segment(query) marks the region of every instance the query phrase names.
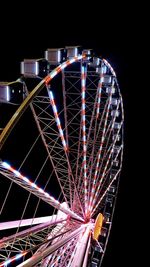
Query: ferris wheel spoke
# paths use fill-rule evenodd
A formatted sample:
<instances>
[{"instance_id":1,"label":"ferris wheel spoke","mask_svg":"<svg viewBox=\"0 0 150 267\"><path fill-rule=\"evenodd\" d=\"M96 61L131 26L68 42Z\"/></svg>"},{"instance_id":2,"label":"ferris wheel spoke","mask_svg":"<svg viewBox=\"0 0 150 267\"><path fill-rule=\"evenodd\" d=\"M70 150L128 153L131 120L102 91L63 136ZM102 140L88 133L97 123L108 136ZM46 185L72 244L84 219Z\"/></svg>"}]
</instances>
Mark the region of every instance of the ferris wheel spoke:
<instances>
[{"instance_id":1,"label":"ferris wheel spoke","mask_svg":"<svg viewBox=\"0 0 150 267\"><path fill-rule=\"evenodd\" d=\"M122 150L122 146L119 147L121 148L119 148L115 157L111 163L110 162L109 169L107 164L107 168L104 173L101 174L100 177L102 176L103 177L103 181L99 180L101 181L97 182L97 187L98 189L96 193L96 197L94 202L97 203L101 197L102 193L100 192L105 191L104 188L107 187L105 188L109 187L109 183L111 182L111 178L110 178L112 175L113 166L113 162L116 162L118 159L118 157ZM118 170L114 170L115 174L117 171ZM120 169L121 171L121 168Z\"/></svg>"},{"instance_id":2,"label":"ferris wheel spoke","mask_svg":"<svg viewBox=\"0 0 150 267\"><path fill-rule=\"evenodd\" d=\"M122 123L124 122L121 122L115 138L113 145L111 147L110 152L108 156L108 158L104 167L104 169L101 176L100 175L100 180L98 181L98 185L95 193L93 198L92 205L91 203L92 209L94 204L95 204L97 196L99 192L100 187L102 183L108 167L110 161L114 148L115 144L117 140L118 135L122 126Z\"/></svg>"},{"instance_id":3,"label":"ferris wheel spoke","mask_svg":"<svg viewBox=\"0 0 150 267\"><path fill-rule=\"evenodd\" d=\"M118 104L116 109L115 112L114 116L112 120L111 119L107 129L105 133L104 139L105 143L105 150L103 154L100 166L98 172L99 173L98 176L100 175L101 169L103 165L104 161L105 160L106 160L108 154L111 149L113 144L112 145L112 140L109 139L112 138L113 138L113 134L114 124L116 119L119 106L119 102L120 103L118 100ZM116 141L114 140L116 144L117 138ZM108 133L108 137L107 135ZM107 136L107 140L106 138ZM118 135L117 136L118 138Z\"/></svg>"},{"instance_id":4,"label":"ferris wheel spoke","mask_svg":"<svg viewBox=\"0 0 150 267\"><path fill-rule=\"evenodd\" d=\"M78 172L79 164L79 160L82 156L78 154L81 153L81 143L82 145L81 138L82 138L81 133L81 93L77 86L77 84L81 83L81 80L80 71L77 76L75 76L71 73L68 74L68 71L65 71L65 101L67 105L67 111L68 123L67 121L68 135L69 144L68 151L68 156L71 163L71 167L75 178L75 188L73 196L74 201L72 202L74 203L73 208L74 209L76 205L76 201L81 203L82 204L78 204L82 207L82 211L84 208L84 204L81 200L81 196L79 193L77 197L77 195L76 191L78 191L78 185L79 183L77 174ZM72 89L73 91L70 90Z\"/></svg>"},{"instance_id":5,"label":"ferris wheel spoke","mask_svg":"<svg viewBox=\"0 0 150 267\"><path fill-rule=\"evenodd\" d=\"M52 91L50 91L49 94L51 103L53 110L53 111L57 125L59 132L61 138L62 144L64 148L65 155L67 163L68 171L68 177L70 192L70 203L72 207L73 195L73 191L75 192L79 200L79 203L82 210L82 205L81 205L79 196L77 190L75 182L75 178L73 173L72 171L72 167L71 167L68 155L68 150L65 138L64 137L64 136L61 125L60 120L58 115L57 110L54 99Z\"/></svg>"},{"instance_id":6,"label":"ferris wheel spoke","mask_svg":"<svg viewBox=\"0 0 150 267\"><path fill-rule=\"evenodd\" d=\"M28 177L23 176L20 172L16 170L7 163L5 162L0 162L0 173L8 178L18 184L25 189L52 206L60 210L66 214L72 216L77 219L83 221L83 219L68 208L63 206L59 201L55 199L49 194L39 187L34 183L27 178Z\"/></svg>"},{"instance_id":7,"label":"ferris wheel spoke","mask_svg":"<svg viewBox=\"0 0 150 267\"><path fill-rule=\"evenodd\" d=\"M103 77L105 72L104 67L105 66L101 65L100 80L99 79L98 90L98 96L97 105L96 118L98 118L100 114L100 110L101 98L102 91Z\"/></svg>"},{"instance_id":8,"label":"ferris wheel spoke","mask_svg":"<svg viewBox=\"0 0 150 267\"><path fill-rule=\"evenodd\" d=\"M93 121L95 120L95 130L97 126L97 118L95 119L95 113L97 101L98 93L97 93L95 97L94 104L92 108L93 108L90 121L89 122L89 126L87 130L88 130L87 135L87 150L89 150L89 146L88 148L89 145L91 132L92 131ZM90 155L87 154L88 161L87 164L87 173L89 172L90 159L93 158L94 149L95 143L95 138L96 130L94 131L93 144L93 148L91 153L90 154ZM90 183L89 174L87 174L88 183L88 202L89 200L89 196L90 192L89 187Z\"/></svg>"},{"instance_id":9,"label":"ferris wheel spoke","mask_svg":"<svg viewBox=\"0 0 150 267\"><path fill-rule=\"evenodd\" d=\"M99 200L93 208L92 212L92 216L93 215L100 204L108 191L115 180L116 178L117 180L117 177L119 174L121 170L120 168L115 175L114 176L114 177L109 184L109 185Z\"/></svg>"},{"instance_id":10,"label":"ferris wheel spoke","mask_svg":"<svg viewBox=\"0 0 150 267\"><path fill-rule=\"evenodd\" d=\"M52 105L55 119L58 128L59 134L59 136L58 136L57 130L51 127L54 125L52 124L50 120L51 125L49 126L43 121L44 117L43 119L40 118L40 123L37 115L33 107L32 108L33 113L44 143L47 151L49 155L51 162L54 167L55 173L60 185L63 194L65 198L65 201L67 201L69 195L70 203L72 206L72 191L74 191L73 187L75 187L74 179L66 150L67 149L66 145L66 141L65 141L59 117L52 92L50 90L49 97L50 95L50 100ZM41 120L44 127L44 125L46 126L42 129L40 124ZM60 139L61 137L62 145L59 142L59 137L60 135ZM66 175L68 176L68 180L65 179ZM50 131L47 131L47 127L49 127ZM55 139L54 140L55 133L56 135ZM62 146L63 144L64 150L64 152ZM47 117L48 113L47 115L46 113L46 119ZM45 129L46 127L46 131L45 133Z\"/></svg>"},{"instance_id":11,"label":"ferris wheel spoke","mask_svg":"<svg viewBox=\"0 0 150 267\"><path fill-rule=\"evenodd\" d=\"M87 189L88 185L87 178L86 157L87 157L86 146L86 127L89 127L90 122L89 118L88 120L89 114L87 113L91 112L92 108L93 108L93 104L90 103L94 101L92 94L94 90L96 93L96 86L88 77L88 86L93 85L95 89L91 89L92 93L90 93L86 90L85 89L85 85L87 78L87 72L85 76L84 69L84 65L82 65L81 80L81 89L82 91L81 96L80 106L76 100L76 107L80 110L81 108L81 123L78 121L80 127L78 129L78 143L76 155L76 160L74 163L76 167L76 179L78 179L78 187L79 193L81 200L84 205L87 205L88 197ZM80 167L80 173L78 176L78 170ZM83 191L79 190L83 187L85 191L81 190ZM86 116L85 113L85 107L86 109ZM82 174L84 178L83 180L82 178ZM75 130L73 129L76 133L76 127ZM81 137L82 139L82 144L81 141ZM96 80L97 82L97 77ZM83 156L83 161L82 159Z\"/></svg>"},{"instance_id":12,"label":"ferris wheel spoke","mask_svg":"<svg viewBox=\"0 0 150 267\"><path fill-rule=\"evenodd\" d=\"M42 261L42 266L45 267L49 266L54 267L68 266L68 263L71 257L74 250L75 246L77 242L77 237L75 237L65 245L60 248L52 254L48 256L45 260Z\"/></svg>"},{"instance_id":13,"label":"ferris wheel spoke","mask_svg":"<svg viewBox=\"0 0 150 267\"><path fill-rule=\"evenodd\" d=\"M5 255L0 259L5 261L2 264L2 266L7 264L10 263L20 257L18 256L21 255L32 254L34 255L38 253L39 250L41 254L41 250L46 248L51 242L55 243L56 241L64 235L70 232L70 229L65 229L64 225L66 225L66 220L64 219L56 219L56 217L51 216L51 221L32 227L28 229L15 234L9 237L5 238L2 239L0 243L0 247L4 249ZM61 230L60 232L56 231L53 230L59 226L57 225L62 225ZM11 257L12 254L16 254L15 256ZM20 252L19 254L17 253Z\"/></svg>"},{"instance_id":14,"label":"ferris wheel spoke","mask_svg":"<svg viewBox=\"0 0 150 267\"><path fill-rule=\"evenodd\" d=\"M44 250L43 253L40 253L40 252L36 254L29 259L18 265L18 267L23 267L23 266L25 267L30 266L28 265L29 263L31 267L32 266L33 266L38 263L44 258L45 258L49 255L53 253L55 251L62 246L66 244L72 239L80 234L81 231L83 231L83 226L82 226L77 229L73 231L65 237L55 242L56 243L52 245Z\"/></svg>"},{"instance_id":15,"label":"ferris wheel spoke","mask_svg":"<svg viewBox=\"0 0 150 267\"><path fill-rule=\"evenodd\" d=\"M29 219L24 219L15 221L11 221L5 222L0 223L0 230L10 229L15 228L27 226L31 225L40 224L42 223L51 221L51 219L56 220L57 216L58 215L55 215L51 216L41 217Z\"/></svg>"},{"instance_id":16,"label":"ferris wheel spoke","mask_svg":"<svg viewBox=\"0 0 150 267\"><path fill-rule=\"evenodd\" d=\"M94 152L94 148L96 153L97 153L97 146L99 146L100 133L103 120L103 119L105 115L106 110L108 105L108 101L106 101L103 111L100 122L95 124L94 127L95 125L94 131L95 135L94 133L95 136L94 141L95 142L92 142L92 149L93 153L91 153L92 156ZM88 163L90 164L88 165L92 164L90 165L94 166L94 164L93 160L96 161L96 157L94 157L90 156L89 159ZM88 139L87 143L89 143L86 145L90 146L89 145L92 139L92 141L93 141L93 139L91 135L91 131L89 131L88 135ZM94 123L98 121L96 120L95 120ZM96 128L97 125L97 130ZM88 168L89 170L89 165Z\"/></svg>"},{"instance_id":17,"label":"ferris wheel spoke","mask_svg":"<svg viewBox=\"0 0 150 267\"><path fill-rule=\"evenodd\" d=\"M64 175L60 174L60 173L55 166L55 162L57 161L57 165L58 166L63 159L63 157L61 151L62 151L62 147L61 146L58 142L59 137L57 132L53 126L55 122L55 118L50 115L50 117L48 112L45 113L45 109L48 110L48 106L49 108L50 104L48 100L49 98L46 99L48 104L47 103L46 108L45 105L43 110L43 100L41 104L41 99L36 100L38 103L38 109L40 106L40 111L41 111L38 115L38 110L35 110L34 101L32 105L31 103L30 105L34 118L44 145L48 154L54 170L55 174L57 178L62 191L64 197L66 202L68 202L67 198L68 194L68 192L66 195L65 189L68 190L66 189L68 188L64 188L64 184L62 184L62 180ZM40 121L39 118L39 114L40 114L41 117L41 113L44 110L43 118L40 118ZM45 119L49 118L49 124L45 123ZM59 160L58 162L57 159L57 153L56 151L60 152L58 153L59 155ZM53 151L56 150L55 152L52 155L52 151ZM48 132L48 127L51 130L49 131ZM59 153L61 153L61 157L60 158L60 154ZM49 137L50 138L52 139L49 140ZM52 140L51 144L50 141L51 140ZM54 138L55 135L55 140ZM63 168L64 170L64 165ZM43 126L43 130L42 128ZM61 179L61 183L60 181Z\"/></svg>"},{"instance_id":18,"label":"ferris wheel spoke","mask_svg":"<svg viewBox=\"0 0 150 267\"><path fill-rule=\"evenodd\" d=\"M95 172L94 177L93 183L92 187L91 192L89 203L89 212L91 212L92 205L93 199L95 193L96 187L97 173L98 175L99 166L101 158L102 150L104 142L105 135L107 123L108 121L108 117L110 109L111 99L112 93L112 89L109 96L109 100L107 108L106 113L102 134L100 145L97 156L97 160ZM113 88L113 83L112 86Z\"/></svg>"},{"instance_id":19,"label":"ferris wheel spoke","mask_svg":"<svg viewBox=\"0 0 150 267\"><path fill-rule=\"evenodd\" d=\"M85 210L85 214L87 214L88 196L88 192L87 175L87 161L86 156L87 152L86 135L86 102L85 98L86 92L86 80L87 70L86 66L82 64L81 67L81 83L82 97L81 104L82 102L81 112L82 120L81 118L82 124L82 136L83 154L83 164L84 188L84 192Z\"/></svg>"},{"instance_id":20,"label":"ferris wheel spoke","mask_svg":"<svg viewBox=\"0 0 150 267\"><path fill-rule=\"evenodd\" d=\"M78 241L76 245L76 250L74 250L74 253L73 253L68 266L82 266L82 265L84 261L84 258L86 261L85 255L86 257L86 250L88 243L88 242L90 238L90 233L91 229L90 225L88 226L84 229L83 230L80 235L78 239Z\"/></svg>"},{"instance_id":21,"label":"ferris wheel spoke","mask_svg":"<svg viewBox=\"0 0 150 267\"><path fill-rule=\"evenodd\" d=\"M95 129L92 138L93 138L92 145L92 149L91 153L89 157L87 169L89 170L88 177L88 192L89 190L88 197L88 201L90 201L91 188L90 189L92 182L93 184L93 178L91 182L92 168L91 166L90 168L90 164L92 166L93 165L94 155L96 143L96 135L98 135L97 127L98 123L99 109L100 111L101 95L102 86L103 76L103 69L100 73L100 78L98 84L97 91L94 102L93 109L91 117L90 124L88 131L87 140L87 146L89 146L89 142L91 141L91 135L93 123ZM99 128L100 130L100 127Z\"/></svg>"},{"instance_id":22,"label":"ferris wheel spoke","mask_svg":"<svg viewBox=\"0 0 150 267\"><path fill-rule=\"evenodd\" d=\"M71 228L71 224L70 222L70 226L66 224L68 223L64 221L65 222L58 223L52 230L48 235L47 240L49 240L49 242L46 242L43 244L36 250L35 255L39 252L42 253L49 245L53 245L54 244L58 241L65 237L67 235L72 231L73 231L74 227ZM48 264L52 264L53 262L56 258L56 256L60 255L61 252L64 247L63 245L62 247L61 247L53 253L49 255L45 259L41 261L41 265L43 266L47 266Z\"/></svg>"},{"instance_id":23,"label":"ferris wheel spoke","mask_svg":"<svg viewBox=\"0 0 150 267\"><path fill-rule=\"evenodd\" d=\"M64 118L65 132L65 137L67 145L67 148L69 144L68 139L68 127L67 123L68 121L67 112L66 97L65 92L66 94L65 83L65 78L64 69L62 72L62 85L63 99L64 113Z\"/></svg>"},{"instance_id":24,"label":"ferris wheel spoke","mask_svg":"<svg viewBox=\"0 0 150 267\"><path fill-rule=\"evenodd\" d=\"M44 217L33 219L28 219L20 221L11 222L1 223L1 230L2 230L19 227L27 226L33 226L31 227L25 230L21 231L18 232L9 236L0 239L0 248L7 247L8 244L10 244L10 247L14 242L20 242L20 238L24 243L23 239L25 239L29 237L29 235L31 236L45 229L47 229L51 227L66 221L66 219L64 218L59 218L58 215L53 215L51 216ZM39 225L34 226L31 225L37 224ZM6 229L6 227L8 223L8 227Z\"/></svg>"}]
</instances>

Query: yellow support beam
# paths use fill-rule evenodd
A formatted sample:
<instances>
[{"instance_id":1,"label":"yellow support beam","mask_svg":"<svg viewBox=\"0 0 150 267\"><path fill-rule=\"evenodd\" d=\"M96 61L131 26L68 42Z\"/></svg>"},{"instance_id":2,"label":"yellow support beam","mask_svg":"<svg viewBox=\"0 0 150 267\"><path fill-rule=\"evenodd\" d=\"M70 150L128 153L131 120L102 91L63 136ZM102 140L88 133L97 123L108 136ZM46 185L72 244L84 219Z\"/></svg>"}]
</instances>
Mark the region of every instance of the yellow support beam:
<instances>
[{"instance_id":1,"label":"yellow support beam","mask_svg":"<svg viewBox=\"0 0 150 267\"><path fill-rule=\"evenodd\" d=\"M98 240L99 235L100 237L103 222L104 218L105 217L101 214L103 213L99 213L96 219L95 224L94 231L93 232L93 236L94 240Z\"/></svg>"}]
</instances>

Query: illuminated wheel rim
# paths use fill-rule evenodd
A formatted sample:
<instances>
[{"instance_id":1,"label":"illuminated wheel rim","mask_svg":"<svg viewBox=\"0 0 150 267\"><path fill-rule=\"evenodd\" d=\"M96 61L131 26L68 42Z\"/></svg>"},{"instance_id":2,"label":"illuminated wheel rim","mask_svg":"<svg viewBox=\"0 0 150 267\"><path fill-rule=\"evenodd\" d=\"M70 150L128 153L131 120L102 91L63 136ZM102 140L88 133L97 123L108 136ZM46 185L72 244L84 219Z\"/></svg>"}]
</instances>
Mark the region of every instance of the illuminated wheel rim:
<instances>
[{"instance_id":1,"label":"illuminated wheel rim","mask_svg":"<svg viewBox=\"0 0 150 267\"><path fill-rule=\"evenodd\" d=\"M26 86L27 96L4 129L0 137L1 151L1 158L0 167L1 179L5 186L5 191L2 195L3 200L1 208L2 220L0 224L1 233L0 248L0 267L14 262L15 266L79 266L83 263L88 266L94 261L94 254L97 250L100 264L104 255L109 235L117 194L122 163L123 145L123 110L122 99L115 72L105 59L88 58L83 54L66 61L54 69L30 92ZM93 246L93 236L94 222L100 211L104 218L100 234ZM18 212L14 212L12 220L9 211L10 207L16 208L11 203L13 193L17 197L24 199L24 205L21 199L18 205ZM40 217L40 205L46 209ZM19 138L24 130L23 139ZM95 64L96 60L100 63Z\"/></svg>"}]
</instances>

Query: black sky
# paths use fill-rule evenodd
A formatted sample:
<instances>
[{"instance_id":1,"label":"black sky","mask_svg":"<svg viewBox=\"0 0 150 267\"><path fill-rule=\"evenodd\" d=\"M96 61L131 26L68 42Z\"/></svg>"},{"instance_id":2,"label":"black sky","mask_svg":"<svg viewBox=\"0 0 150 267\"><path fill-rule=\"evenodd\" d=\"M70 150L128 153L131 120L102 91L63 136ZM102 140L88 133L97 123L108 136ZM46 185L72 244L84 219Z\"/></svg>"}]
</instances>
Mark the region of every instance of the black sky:
<instances>
[{"instance_id":1,"label":"black sky","mask_svg":"<svg viewBox=\"0 0 150 267\"><path fill-rule=\"evenodd\" d=\"M43 56L46 49L52 47L63 47L69 45L81 45L86 48L92 48L101 56L109 60L116 72L123 98L125 113L125 141L124 158L120 184L117 202L111 234L106 253L102 267L111 267L134 266L135 258L137 261L137 256L135 251L137 248L137 223L138 212L141 211L139 193L140 176L137 170L138 159L136 143L139 126L137 118L139 95L135 74L135 66L138 26L137 13L136 8L132 9L130 5L123 4L122 1L120 5L112 3L101 4L100 1L92 1L88 4L86 1L83 6L77 2L51 4L51 2L42 1L40 5L36 3L33 9L29 4L21 2L18 8L9 9L0 10L3 15L0 19L0 29L1 33L0 50L0 80L14 80L19 77L20 61L26 58L39 58Z\"/></svg>"}]
</instances>

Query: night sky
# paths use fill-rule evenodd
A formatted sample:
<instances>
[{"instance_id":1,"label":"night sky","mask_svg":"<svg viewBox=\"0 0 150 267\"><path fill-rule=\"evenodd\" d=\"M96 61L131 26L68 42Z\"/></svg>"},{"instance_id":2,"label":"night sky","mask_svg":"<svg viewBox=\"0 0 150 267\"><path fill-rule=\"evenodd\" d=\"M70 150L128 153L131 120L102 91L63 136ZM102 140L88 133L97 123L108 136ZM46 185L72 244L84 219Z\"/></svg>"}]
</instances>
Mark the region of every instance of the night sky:
<instances>
[{"instance_id":1,"label":"night sky","mask_svg":"<svg viewBox=\"0 0 150 267\"><path fill-rule=\"evenodd\" d=\"M137 224L141 219L137 218L139 210L141 213L139 190L139 182L140 178L137 169L136 159L138 159L138 151L135 140L138 133L138 123L137 114L139 95L137 89L135 80L134 61L136 57L135 52L136 43L137 38L136 31L138 27L136 20L137 15L135 9L133 17L133 10L127 6L121 3L119 6L107 3L102 6L100 1L91 1L89 5L86 1L82 8L80 3L74 2L67 4L59 4L53 5L42 2L40 6L36 3L35 8L31 8L31 6L26 3L21 2L18 11L13 12L10 7L6 14L6 9L0 11L6 15L0 18L0 29L1 33L0 50L0 81L10 81L18 78L20 70L20 61L26 58L39 58L44 55L44 51L48 48L69 46L70 45L80 45L86 48L93 48L97 54L107 59L115 69L123 98L125 117L124 157L119 190L112 228L105 256L103 262L102 267L110 267L135 266L135 257L137 261L136 248L138 247L137 240Z\"/></svg>"}]
</instances>

